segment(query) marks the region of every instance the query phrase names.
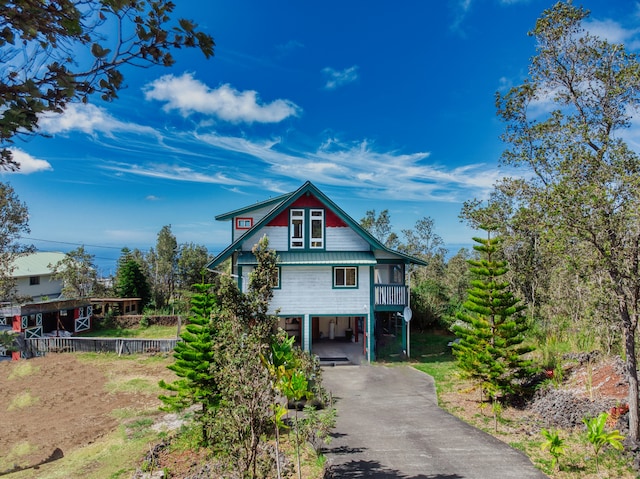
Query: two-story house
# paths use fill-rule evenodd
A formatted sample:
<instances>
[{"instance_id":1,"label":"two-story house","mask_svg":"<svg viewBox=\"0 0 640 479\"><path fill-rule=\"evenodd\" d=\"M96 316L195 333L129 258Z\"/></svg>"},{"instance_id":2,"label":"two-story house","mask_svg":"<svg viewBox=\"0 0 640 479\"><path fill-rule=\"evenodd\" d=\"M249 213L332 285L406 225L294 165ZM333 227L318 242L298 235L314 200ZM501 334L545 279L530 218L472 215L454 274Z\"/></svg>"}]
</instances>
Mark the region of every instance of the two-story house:
<instances>
[{"instance_id":1,"label":"two-story house","mask_svg":"<svg viewBox=\"0 0 640 479\"><path fill-rule=\"evenodd\" d=\"M312 351L314 340L340 338L364 342L363 352L367 361L375 360L375 338L381 325L390 316L403 312L408 303L407 266L411 264L426 265L424 261L387 248L362 227L309 181L296 191L216 216L216 220L231 221L232 243L209 263L208 268L214 270L231 257L232 272L241 290L247 290L248 276L257 263L251 250L264 234L269 238L269 247L277 252L279 275L270 307L271 313L278 311L281 327L297 337L303 350Z\"/></svg>"}]
</instances>

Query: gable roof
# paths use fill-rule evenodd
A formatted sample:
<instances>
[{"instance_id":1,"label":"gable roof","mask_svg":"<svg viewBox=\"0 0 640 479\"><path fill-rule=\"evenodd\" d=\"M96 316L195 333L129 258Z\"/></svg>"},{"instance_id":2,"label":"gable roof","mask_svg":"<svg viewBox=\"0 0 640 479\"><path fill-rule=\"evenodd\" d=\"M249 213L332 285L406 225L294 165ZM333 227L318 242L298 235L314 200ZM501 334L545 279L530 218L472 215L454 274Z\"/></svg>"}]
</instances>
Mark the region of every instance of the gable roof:
<instances>
[{"instance_id":1,"label":"gable roof","mask_svg":"<svg viewBox=\"0 0 640 479\"><path fill-rule=\"evenodd\" d=\"M273 208L262 219L255 224L218 255L207 265L207 269L212 269L227 259L235 251L241 247L245 239L264 226L294 203L297 199L306 194L312 194L329 208L343 221L363 238L370 245L372 250L380 250L402 258L407 262L427 266L426 262L418 258L388 248L347 214L336 204L309 181L308 181L295 191L272 199L216 216L216 220L229 220L238 215L244 214L273 204Z\"/></svg>"}]
</instances>

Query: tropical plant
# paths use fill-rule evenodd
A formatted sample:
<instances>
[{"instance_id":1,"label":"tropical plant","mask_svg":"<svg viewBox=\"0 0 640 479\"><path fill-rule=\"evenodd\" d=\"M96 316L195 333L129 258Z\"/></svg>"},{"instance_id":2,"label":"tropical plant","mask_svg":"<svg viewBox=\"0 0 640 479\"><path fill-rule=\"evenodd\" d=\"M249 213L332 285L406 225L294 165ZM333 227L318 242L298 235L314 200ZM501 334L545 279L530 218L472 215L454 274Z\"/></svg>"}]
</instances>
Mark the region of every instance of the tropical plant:
<instances>
[{"instance_id":1,"label":"tropical plant","mask_svg":"<svg viewBox=\"0 0 640 479\"><path fill-rule=\"evenodd\" d=\"M565 442L559 435L559 430L552 430L542 429L541 433L545 440L540 446L542 450L548 450L552 457L552 468L560 470L559 463L559 457L565 453Z\"/></svg>"},{"instance_id":2,"label":"tropical plant","mask_svg":"<svg viewBox=\"0 0 640 479\"><path fill-rule=\"evenodd\" d=\"M608 445L618 450L622 450L623 446L621 442L625 438L619 432L618 430L606 431L605 428L608 417L606 411L594 418L583 418L583 421L587 429L587 439L593 448L596 462L596 471L599 472L599 453L601 452L602 448Z\"/></svg>"}]
</instances>

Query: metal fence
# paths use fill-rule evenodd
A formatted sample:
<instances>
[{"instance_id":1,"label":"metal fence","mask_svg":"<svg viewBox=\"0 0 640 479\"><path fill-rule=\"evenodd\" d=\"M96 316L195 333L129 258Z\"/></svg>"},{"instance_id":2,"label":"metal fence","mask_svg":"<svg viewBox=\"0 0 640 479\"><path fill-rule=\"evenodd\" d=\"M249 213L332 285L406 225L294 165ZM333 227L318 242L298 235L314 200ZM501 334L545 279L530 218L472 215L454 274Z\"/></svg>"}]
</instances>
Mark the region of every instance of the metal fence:
<instances>
[{"instance_id":1,"label":"metal fence","mask_svg":"<svg viewBox=\"0 0 640 479\"><path fill-rule=\"evenodd\" d=\"M35 338L25 339L25 352L28 357L41 356L47 353L68 352L93 352L125 354L142 354L165 353L172 352L176 344L179 339L151 339L129 338L98 338L70 337L43 337Z\"/></svg>"}]
</instances>

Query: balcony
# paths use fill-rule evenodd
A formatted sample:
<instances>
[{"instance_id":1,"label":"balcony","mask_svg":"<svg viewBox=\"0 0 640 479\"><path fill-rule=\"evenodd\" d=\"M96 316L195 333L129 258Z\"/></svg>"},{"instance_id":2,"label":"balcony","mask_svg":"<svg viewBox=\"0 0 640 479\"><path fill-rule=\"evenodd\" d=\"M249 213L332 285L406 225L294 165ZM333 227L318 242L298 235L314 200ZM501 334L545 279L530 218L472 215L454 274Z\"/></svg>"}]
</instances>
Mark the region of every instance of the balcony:
<instances>
[{"instance_id":1,"label":"balcony","mask_svg":"<svg viewBox=\"0 0 640 479\"><path fill-rule=\"evenodd\" d=\"M383 284L375 284L375 306L405 306L407 303L407 289L405 285L391 284L387 285Z\"/></svg>"}]
</instances>

